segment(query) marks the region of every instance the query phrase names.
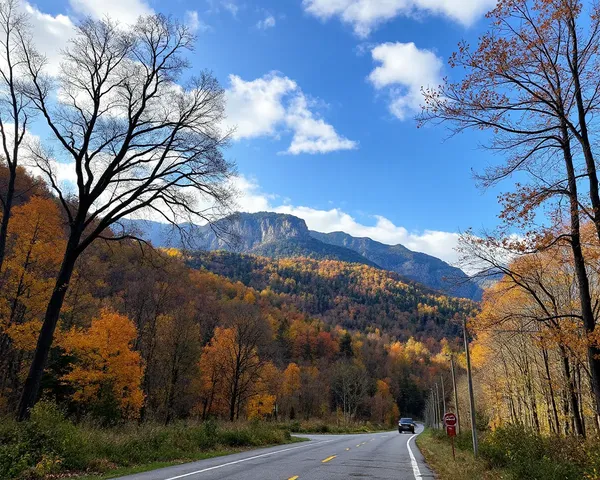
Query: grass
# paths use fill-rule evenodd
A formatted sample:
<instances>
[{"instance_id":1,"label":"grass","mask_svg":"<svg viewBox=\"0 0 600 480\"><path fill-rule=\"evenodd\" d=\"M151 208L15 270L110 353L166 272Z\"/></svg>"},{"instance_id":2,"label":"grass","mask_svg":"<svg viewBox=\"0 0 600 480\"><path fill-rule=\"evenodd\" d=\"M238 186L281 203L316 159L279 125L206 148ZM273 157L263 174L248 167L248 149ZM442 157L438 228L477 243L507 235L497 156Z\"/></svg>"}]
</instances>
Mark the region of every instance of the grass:
<instances>
[{"instance_id":1,"label":"grass","mask_svg":"<svg viewBox=\"0 0 600 480\"><path fill-rule=\"evenodd\" d=\"M426 461L438 476L439 480L486 480L509 479L514 478L500 469L491 469L485 460L473 458L472 451L462 448L466 443L470 448L471 444L465 437L471 434L461 434L461 437L457 438L455 444L456 462L453 458L451 444L444 433L427 428L416 440L418 446Z\"/></svg>"},{"instance_id":2,"label":"grass","mask_svg":"<svg viewBox=\"0 0 600 480\"><path fill-rule=\"evenodd\" d=\"M280 426L264 422L219 423L214 421L177 423L168 426L153 424L127 424L112 428L101 428L96 425L83 423L76 425L69 421L54 404L40 402L32 412L31 419L19 424L8 419L0 420L0 479L37 479L77 474L82 478L99 479L154 469L170 465L238 452L246 449L302 441L292 437L289 430Z\"/></svg>"},{"instance_id":3,"label":"grass","mask_svg":"<svg viewBox=\"0 0 600 480\"><path fill-rule=\"evenodd\" d=\"M417 443L427 461L441 479L465 480L480 479L489 480L502 479L521 480L600 480L600 446L598 438L583 439L571 436L551 435L541 435L521 425L508 425L493 431L482 432L479 439L479 459L473 458L470 432L465 432L456 438L456 462L452 460L451 445L449 439L443 431L428 429L417 438Z\"/></svg>"}]
</instances>

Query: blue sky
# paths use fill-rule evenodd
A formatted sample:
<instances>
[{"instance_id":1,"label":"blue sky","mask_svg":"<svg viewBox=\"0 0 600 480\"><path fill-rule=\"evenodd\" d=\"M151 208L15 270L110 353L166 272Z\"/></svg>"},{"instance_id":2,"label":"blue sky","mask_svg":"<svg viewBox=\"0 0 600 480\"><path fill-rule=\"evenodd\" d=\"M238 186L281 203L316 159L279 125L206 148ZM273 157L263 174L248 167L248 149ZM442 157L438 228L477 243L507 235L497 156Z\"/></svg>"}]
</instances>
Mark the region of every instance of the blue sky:
<instances>
[{"instance_id":1,"label":"blue sky","mask_svg":"<svg viewBox=\"0 0 600 480\"><path fill-rule=\"evenodd\" d=\"M481 168L494 159L477 145L484 139L474 133L451 138L443 127L417 128L413 117L419 106L419 86L438 83L444 75L459 79L447 65L447 59L461 38L474 43L486 24L483 15L495 0L107 0L39 0L25 5L34 15L36 38L46 49L51 63L73 23L84 15L99 17L105 13L126 23L140 14L156 12L175 15L197 30L198 40L195 52L190 57L194 69L211 69L227 90L229 120L237 129L227 156L236 161L239 169L240 209L251 211L266 209L297 214L306 219L310 228L322 231L344 230L354 235L366 235L387 243L400 243L454 262L456 232L470 228L493 227L497 222L497 191L480 192L473 182L471 168Z\"/></svg>"}]
</instances>

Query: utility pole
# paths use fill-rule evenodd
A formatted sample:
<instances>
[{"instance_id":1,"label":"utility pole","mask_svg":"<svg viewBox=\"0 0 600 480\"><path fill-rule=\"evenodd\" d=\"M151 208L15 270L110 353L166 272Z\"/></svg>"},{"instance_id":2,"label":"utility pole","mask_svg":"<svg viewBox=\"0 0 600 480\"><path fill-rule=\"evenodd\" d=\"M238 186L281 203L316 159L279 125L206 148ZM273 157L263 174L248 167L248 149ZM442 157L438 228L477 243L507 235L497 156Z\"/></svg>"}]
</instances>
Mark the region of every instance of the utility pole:
<instances>
[{"instance_id":1,"label":"utility pole","mask_svg":"<svg viewBox=\"0 0 600 480\"><path fill-rule=\"evenodd\" d=\"M446 412L447 414L446 407L446 397L445 392L443 375L440 375L441 380L442 396L443 412L444 416Z\"/></svg>"},{"instance_id":2,"label":"utility pole","mask_svg":"<svg viewBox=\"0 0 600 480\"><path fill-rule=\"evenodd\" d=\"M454 395L454 400L456 412L457 422L457 434L461 433L460 432L460 419L459 410L458 397L456 381L455 372L455 368L454 363L453 356L451 353L450 358L451 364L452 376Z\"/></svg>"},{"instance_id":3,"label":"utility pole","mask_svg":"<svg viewBox=\"0 0 600 480\"><path fill-rule=\"evenodd\" d=\"M467 328L466 316L463 320L463 329L465 348L467 368L469 398L471 422L472 435L474 456L478 457L478 443L476 427L475 405L473 387L472 375Z\"/></svg>"}]
</instances>

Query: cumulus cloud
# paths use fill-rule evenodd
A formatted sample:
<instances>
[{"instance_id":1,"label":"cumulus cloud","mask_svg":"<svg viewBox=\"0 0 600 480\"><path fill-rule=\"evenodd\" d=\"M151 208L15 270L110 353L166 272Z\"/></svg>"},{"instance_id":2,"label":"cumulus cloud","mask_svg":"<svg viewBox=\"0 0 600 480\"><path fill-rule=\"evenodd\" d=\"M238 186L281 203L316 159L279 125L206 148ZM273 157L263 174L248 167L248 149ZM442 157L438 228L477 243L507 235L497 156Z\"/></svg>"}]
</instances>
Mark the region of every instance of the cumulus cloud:
<instances>
[{"instance_id":1,"label":"cumulus cloud","mask_svg":"<svg viewBox=\"0 0 600 480\"><path fill-rule=\"evenodd\" d=\"M293 130L294 134L292 142L287 152L293 154L308 153L312 154L319 153L325 153L342 150L351 150L357 147L356 142L347 139L338 135L333 126L326 123L322 118L316 118L314 114L310 111L306 97L299 93L292 101L287 111L286 120L287 125Z\"/></svg>"},{"instance_id":2,"label":"cumulus cloud","mask_svg":"<svg viewBox=\"0 0 600 480\"><path fill-rule=\"evenodd\" d=\"M337 133L333 126L327 123L311 110L308 100L295 81L273 72L257 79L248 82L236 75L230 75L230 86L226 92L228 124L235 128L234 138L238 140L266 136L277 138L288 130L292 132L293 138L287 153L294 155L304 153L314 154L353 149L357 147L356 142L347 139Z\"/></svg>"},{"instance_id":3,"label":"cumulus cloud","mask_svg":"<svg viewBox=\"0 0 600 480\"><path fill-rule=\"evenodd\" d=\"M60 52L66 47L68 42L75 34L75 26L72 18L63 14L52 15L41 11L38 7L25 1L21 7L28 13L34 45L47 59L47 72L52 75L57 75L60 70ZM90 16L96 19L100 19L107 16L124 24L133 24L140 15L152 14L154 12L144 0L70 0L70 5L75 15Z\"/></svg>"},{"instance_id":4,"label":"cumulus cloud","mask_svg":"<svg viewBox=\"0 0 600 480\"><path fill-rule=\"evenodd\" d=\"M185 24L189 27L192 32L205 32L210 30L210 26L201 20L197 11L185 11Z\"/></svg>"},{"instance_id":5,"label":"cumulus cloud","mask_svg":"<svg viewBox=\"0 0 600 480\"><path fill-rule=\"evenodd\" d=\"M269 15L264 18L264 19L259 21L256 25L258 29L265 30L275 27L276 23L276 19L273 15Z\"/></svg>"},{"instance_id":6,"label":"cumulus cloud","mask_svg":"<svg viewBox=\"0 0 600 480\"><path fill-rule=\"evenodd\" d=\"M342 231L356 237L368 237L379 242L392 245L401 244L412 250L432 255L452 264L456 264L459 256L455 250L459 237L459 233L430 230L426 230L419 232L410 231L403 227L395 225L392 221L382 216L377 215L373 216L374 225L365 225L349 214L338 208L323 210L305 206L296 206L289 204L278 204L277 197L263 193L256 181L242 176L236 179L234 183L240 194L238 205L241 211L253 213L263 211L270 211L294 215L305 220L309 229L326 233Z\"/></svg>"},{"instance_id":7,"label":"cumulus cloud","mask_svg":"<svg viewBox=\"0 0 600 480\"><path fill-rule=\"evenodd\" d=\"M391 99L389 108L392 114L402 120L419 111L423 99L421 91L421 87L436 87L441 83L443 63L440 57L430 50L416 48L416 44L412 43L386 43L378 45L372 49L371 53L374 61L380 64L369 74L369 80L377 90L387 90Z\"/></svg>"},{"instance_id":8,"label":"cumulus cloud","mask_svg":"<svg viewBox=\"0 0 600 480\"><path fill-rule=\"evenodd\" d=\"M99 19L107 16L114 20L127 24L132 24L136 22L139 16L153 14L152 8L143 0L70 0L70 4L74 11L82 15L88 15L94 18Z\"/></svg>"},{"instance_id":9,"label":"cumulus cloud","mask_svg":"<svg viewBox=\"0 0 600 480\"><path fill-rule=\"evenodd\" d=\"M33 42L37 49L46 57L48 73L55 75L59 73L60 67L61 50L65 48L69 39L73 37L74 33L74 24L68 16L60 14L55 16L41 12L38 8L26 2L21 7L27 12L31 26L31 33Z\"/></svg>"},{"instance_id":10,"label":"cumulus cloud","mask_svg":"<svg viewBox=\"0 0 600 480\"><path fill-rule=\"evenodd\" d=\"M356 34L361 37L367 37L378 25L402 15L407 16L418 14L430 14L443 16L467 26L472 24L495 5L498 0L302 0L305 11L323 20L327 20L333 17L339 17L343 22L352 26Z\"/></svg>"}]
</instances>

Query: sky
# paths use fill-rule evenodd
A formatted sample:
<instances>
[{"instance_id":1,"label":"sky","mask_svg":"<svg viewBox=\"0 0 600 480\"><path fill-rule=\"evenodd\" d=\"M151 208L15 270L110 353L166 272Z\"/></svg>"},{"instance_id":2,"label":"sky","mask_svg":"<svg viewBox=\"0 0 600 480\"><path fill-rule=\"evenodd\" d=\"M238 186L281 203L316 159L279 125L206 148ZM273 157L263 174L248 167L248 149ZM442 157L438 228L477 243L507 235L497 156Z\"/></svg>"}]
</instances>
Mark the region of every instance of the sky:
<instances>
[{"instance_id":1,"label":"sky","mask_svg":"<svg viewBox=\"0 0 600 480\"><path fill-rule=\"evenodd\" d=\"M388 244L401 243L414 250L431 254L455 264L457 255L454 249L460 231L493 227L497 222L499 192L478 190L472 176L495 159L479 145L485 139L475 132L451 137L446 127L433 125L418 129L414 117L421 105L420 87L438 85L445 76L458 81L462 72L453 71L446 62L462 38L473 44L486 27L485 12L494 6L495 0L70 0L40 0L22 4L32 16L35 41L49 59L49 69L59 71L58 55L76 22L88 15L99 19L106 15L123 23L132 23L138 16L155 12L171 15L187 23L197 33L197 45L190 57L192 71L211 70L226 90L228 123L235 128L234 139L224 155L238 164L239 210L252 212L266 210L293 214L305 219L310 229L324 232L343 231L356 236L366 236Z\"/></svg>"}]
</instances>

